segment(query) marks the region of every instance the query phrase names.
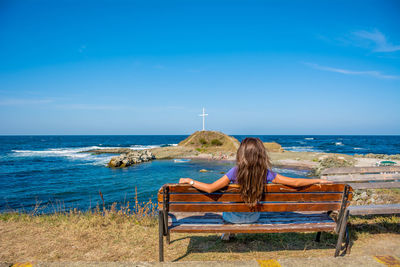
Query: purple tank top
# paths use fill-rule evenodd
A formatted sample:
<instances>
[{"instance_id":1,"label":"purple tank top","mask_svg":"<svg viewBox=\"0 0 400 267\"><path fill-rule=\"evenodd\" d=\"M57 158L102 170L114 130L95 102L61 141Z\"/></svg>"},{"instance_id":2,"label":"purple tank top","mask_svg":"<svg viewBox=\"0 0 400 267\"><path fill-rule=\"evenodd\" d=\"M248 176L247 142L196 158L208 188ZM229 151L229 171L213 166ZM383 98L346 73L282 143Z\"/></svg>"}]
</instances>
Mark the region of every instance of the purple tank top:
<instances>
[{"instance_id":1,"label":"purple tank top","mask_svg":"<svg viewBox=\"0 0 400 267\"><path fill-rule=\"evenodd\" d=\"M226 173L226 174L230 181L230 183L237 184L237 166L236 166L232 168ZM270 170L267 170L266 180L265 183L271 183L275 178L277 174L274 172Z\"/></svg>"}]
</instances>

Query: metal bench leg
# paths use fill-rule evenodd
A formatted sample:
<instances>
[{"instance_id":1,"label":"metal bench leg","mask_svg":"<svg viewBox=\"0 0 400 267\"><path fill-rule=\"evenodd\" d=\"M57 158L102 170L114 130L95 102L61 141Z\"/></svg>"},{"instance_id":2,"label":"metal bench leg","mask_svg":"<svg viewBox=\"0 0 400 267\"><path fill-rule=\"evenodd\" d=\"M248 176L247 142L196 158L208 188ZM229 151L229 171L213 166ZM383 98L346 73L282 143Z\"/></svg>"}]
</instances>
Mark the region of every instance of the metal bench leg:
<instances>
[{"instance_id":1,"label":"metal bench leg","mask_svg":"<svg viewBox=\"0 0 400 267\"><path fill-rule=\"evenodd\" d=\"M164 227L164 216L162 211L159 211L159 261L162 262L164 261L163 245Z\"/></svg>"},{"instance_id":2,"label":"metal bench leg","mask_svg":"<svg viewBox=\"0 0 400 267\"><path fill-rule=\"evenodd\" d=\"M315 240L316 242L320 242L321 234L321 232L317 232L316 239Z\"/></svg>"},{"instance_id":3,"label":"metal bench leg","mask_svg":"<svg viewBox=\"0 0 400 267\"><path fill-rule=\"evenodd\" d=\"M346 239L345 248L346 254L350 254L350 236L348 227L346 227Z\"/></svg>"},{"instance_id":4,"label":"metal bench leg","mask_svg":"<svg viewBox=\"0 0 400 267\"><path fill-rule=\"evenodd\" d=\"M166 238L166 241L169 246L170 243L170 231L168 230Z\"/></svg>"},{"instance_id":5,"label":"metal bench leg","mask_svg":"<svg viewBox=\"0 0 400 267\"><path fill-rule=\"evenodd\" d=\"M348 230L347 224L347 220L349 215L349 211L347 209L342 219L340 226L339 234L337 242L335 254L334 256L337 257L339 254L342 248L343 238ZM346 236L346 240L347 242L347 238ZM347 243L346 246L348 245Z\"/></svg>"}]
</instances>

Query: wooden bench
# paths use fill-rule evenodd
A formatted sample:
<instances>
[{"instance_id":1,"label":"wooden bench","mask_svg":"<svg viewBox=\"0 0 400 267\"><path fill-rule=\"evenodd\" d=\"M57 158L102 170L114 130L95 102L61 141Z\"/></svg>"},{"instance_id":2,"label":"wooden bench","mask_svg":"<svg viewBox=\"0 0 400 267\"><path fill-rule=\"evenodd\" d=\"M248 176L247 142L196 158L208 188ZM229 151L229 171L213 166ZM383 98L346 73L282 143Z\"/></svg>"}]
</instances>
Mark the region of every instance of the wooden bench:
<instances>
[{"instance_id":1,"label":"wooden bench","mask_svg":"<svg viewBox=\"0 0 400 267\"><path fill-rule=\"evenodd\" d=\"M348 214L347 207L352 197L352 189L349 185L341 184L321 184L300 188L294 188L277 184L265 185L264 192L261 202L256 207L256 211L263 212L258 222L250 224L233 224L222 220L221 212L247 212L251 211L241 198L238 185L231 185L219 191L209 194L198 190L189 185L171 184L166 184L158 191L159 227L159 260L163 261L164 257L163 248L164 235L169 245L171 232L198 233L272 233L295 232L318 232L315 240L319 241L321 232L327 232L334 231L339 234L336 247L335 258L341 251L346 252L349 242L347 227L347 218ZM339 212L336 222L328 215L333 211Z\"/></svg>"},{"instance_id":2,"label":"wooden bench","mask_svg":"<svg viewBox=\"0 0 400 267\"><path fill-rule=\"evenodd\" d=\"M384 166L382 167L355 167L331 168L324 170L321 174L321 178L335 182L342 183L347 183L354 189L381 189L400 188L400 166ZM370 215L393 214L400 214L400 204L386 204L384 205L364 205L350 206L349 209L350 215Z\"/></svg>"}]
</instances>

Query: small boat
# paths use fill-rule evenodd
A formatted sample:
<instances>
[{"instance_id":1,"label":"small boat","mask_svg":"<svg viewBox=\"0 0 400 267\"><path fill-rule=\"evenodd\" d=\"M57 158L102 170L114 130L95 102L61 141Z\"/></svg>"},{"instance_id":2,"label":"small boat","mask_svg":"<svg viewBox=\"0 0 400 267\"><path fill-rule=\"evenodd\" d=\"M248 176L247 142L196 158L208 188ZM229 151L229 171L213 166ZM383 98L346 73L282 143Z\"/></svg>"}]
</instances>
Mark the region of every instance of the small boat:
<instances>
[{"instance_id":1,"label":"small boat","mask_svg":"<svg viewBox=\"0 0 400 267\"><path fill-rule=\"evenodd\" d=\"M191 159L174 159L174 162L177 163L185 163L191 161Z\"/></svg>"},{"instance_id":2,"label":"small boat","mask_svg":"<svg viewBox=\"0 0 400 267\"><path fill-rule=\"evenodd\" d=\"M393 166L397 164L396 162L392 161L379 161L381 162L377 162L376 165L379 166Z\"/></svg>"}]
</instances>

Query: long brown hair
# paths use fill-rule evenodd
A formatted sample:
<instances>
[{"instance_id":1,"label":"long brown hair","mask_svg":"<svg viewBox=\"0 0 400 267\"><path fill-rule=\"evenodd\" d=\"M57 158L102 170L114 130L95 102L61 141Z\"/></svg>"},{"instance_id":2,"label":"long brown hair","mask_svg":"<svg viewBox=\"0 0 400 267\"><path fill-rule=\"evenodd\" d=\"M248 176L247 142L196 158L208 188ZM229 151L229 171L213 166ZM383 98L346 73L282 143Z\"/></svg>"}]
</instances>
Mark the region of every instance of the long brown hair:
<instances>
[{"instance_id":1,"label":"long brown hair","mask_svg":"<svg viewBox=\"0 0 400 267\"><path fill-rule=\"evenodd\" d=\"M238 149L236 158L237 170L237 181L240 186L240 193L243 200L253 210L257 204L261 199L268 170L271 168L270 160L266 150L261 140L257 138L245 138L241 143Z\"/></svg>"}]
</instances>

